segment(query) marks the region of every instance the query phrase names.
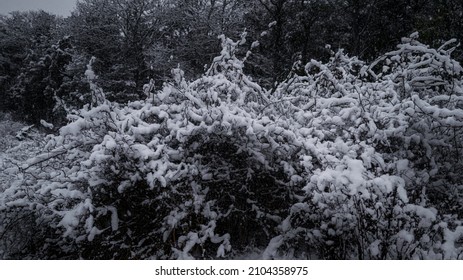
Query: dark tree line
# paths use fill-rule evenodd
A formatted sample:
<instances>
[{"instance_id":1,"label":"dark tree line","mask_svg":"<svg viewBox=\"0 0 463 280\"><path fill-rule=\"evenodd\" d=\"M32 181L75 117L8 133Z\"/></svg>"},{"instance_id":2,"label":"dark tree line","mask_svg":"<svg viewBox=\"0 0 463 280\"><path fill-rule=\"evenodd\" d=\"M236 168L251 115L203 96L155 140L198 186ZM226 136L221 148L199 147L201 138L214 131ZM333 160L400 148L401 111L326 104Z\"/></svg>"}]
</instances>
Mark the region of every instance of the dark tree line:
<instances>
[{"instance_id":1,"label":"dark tree line","mask_svg":"<svg viewBox=\"0 0 463 280\"><path fill-rule=\"evenodd\" d=\"M302 65L312 59L327 60L333 51L342 48L350 55L370 62L385 51L391 49L405 36L417 30L423 42L436 46L451 38L462 39L462 21L463 5L461 1L451 0L430 1L426 0L377 0L373 1L359 0L255 0L251 1L237 0L84 0L79 2L69 18L62 18L43 11L35 12L15 12L0 18L0 85L1 109L14 112L24 120L34 123L42 119L57 123L62 122L65 108L78 107L88 102L88 85L83 74L91 57L97 58L93 66L98 76L97 82L104 90L110 100L124 102L136 99L143 95L143 85L153 79L158 88L169 79L171 70L178 66L185 71L187 78L196 78L204 72L204 68L220 50L220 43L216 36L222 34L235 39L246 29L248 46L255 41L261 42L247 61L247 72L256 80L269 87L285 79L296 61L301 61ZM462 60L461 50L454 53L457 60Z\"/></svg>"}]
</instances>

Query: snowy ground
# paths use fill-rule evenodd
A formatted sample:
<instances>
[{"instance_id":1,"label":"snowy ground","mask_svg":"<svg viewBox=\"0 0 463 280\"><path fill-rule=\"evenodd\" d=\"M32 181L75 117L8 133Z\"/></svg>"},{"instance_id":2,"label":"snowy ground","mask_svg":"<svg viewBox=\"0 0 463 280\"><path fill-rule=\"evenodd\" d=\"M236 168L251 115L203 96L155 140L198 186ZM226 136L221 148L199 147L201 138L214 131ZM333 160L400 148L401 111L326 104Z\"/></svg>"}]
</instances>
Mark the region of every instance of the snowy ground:
<instances>
[{"instance_id":1,"label":"snowy ground","mask_svg":"<svg viewBox=\"0 0 463 280\"><path fill-rule=\"evenodd\" d=\"M0 190L3 190L10 182L13 178L11 174L17 167L17 165L39 152L43 144L44 135L33 127L30 127L22 123L14 121L9 114L0 113Z\"/></svg>"}]
</instances>

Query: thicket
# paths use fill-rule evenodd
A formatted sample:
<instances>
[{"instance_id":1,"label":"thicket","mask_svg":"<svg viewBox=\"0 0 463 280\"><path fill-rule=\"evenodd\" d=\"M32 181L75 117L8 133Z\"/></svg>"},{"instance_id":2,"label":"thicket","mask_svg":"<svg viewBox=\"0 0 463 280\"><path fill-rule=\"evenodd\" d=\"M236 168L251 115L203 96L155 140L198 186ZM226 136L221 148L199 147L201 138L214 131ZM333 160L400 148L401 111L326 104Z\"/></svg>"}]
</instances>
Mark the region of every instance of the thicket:
<instances>
[{"instance_id":1,"label":"thicket","mask_svg":"<svg viewBox=\"0 0 463 280\"><path fill-rule=\"evenodd\" d=\"M109 101L95 79L93 64L89 62L85 74L92 102L68 113L68 123L60 128L57 134L48 136L42 153L24 162L11 160L13 166L4 171L14 179L0 194L0 248L2 258L65 259L192 259L238 258L250 252L259 252L263 258L358 259L461 259L463 231L462 218L462 159L463 93L462 66L450 56L455 49L455 41L450 41L435 49L419 42L416 33L402 40L396 50L386 53L370 63L346 55L343 51L333 52L327 63L315 60L295 63L289 76L268 91L243 72L251 53L240 56L239 46L246 44L244 35L237 43L221 35L222 50L202 76L189 82L180 68L172 70L173 79L157 91L152 82L143 86L145 97L125 105Z\"/></svg>"}]
</instances>

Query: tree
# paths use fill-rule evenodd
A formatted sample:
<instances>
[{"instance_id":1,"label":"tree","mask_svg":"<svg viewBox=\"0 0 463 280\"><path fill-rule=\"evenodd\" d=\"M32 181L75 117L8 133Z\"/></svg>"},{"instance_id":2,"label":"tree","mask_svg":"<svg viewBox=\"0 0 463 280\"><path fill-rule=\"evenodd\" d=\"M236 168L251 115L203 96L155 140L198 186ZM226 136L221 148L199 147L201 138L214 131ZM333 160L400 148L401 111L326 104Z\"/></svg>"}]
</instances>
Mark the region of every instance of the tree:
<instances>
[{"instance_id":1,"label":"tree","mask_svg":"<svg viewBox=\"0 0 463 280\"><path fill-rule=\"evenodd\" d=\"M340 34L340 24L336 15L336 6L335 1L297 1L287 0L269 1L259 0L247 15L247 24L255 27L250 31L252 37L261 42L250 62L255 71L258 76L264 75L272 81L265 82L272 87L274 83L284 80L292 69L292 65L298 60L307 61L313 58L329 58L330 52L324 47L328 44L332 44L337 47L343 42L343 38Z\"/></svg>"},{"instance_id":2,"label":"tree","mask_svg":"<svg viewBox=\"0 0 463 280\"><path fill-rule=\"evenodd\" d=\"M442 44L444 39L457 38L460 42L463 40L462 23L460 19L463 13L463 5L460 1L446 0L444 1L418 1L418 4L423 6L420 13L415 14L415 27L420 33L422 40L430 44L437 45ZM455 56L457 60L462 61L463 58L461 49L456 49Z\"/></svg>"},{"instance_id":3,"label":"tree","mask_svg":"<svg viewBox=\"0 0 463 280\"><path fill-rule=\"evenodd\" d=\"M38 48L43 47L47 40L52 37L53 20L52 16L43 12L30 12L24 13L18 12L14 12L8 17L2 17L1 21L0 38L1 42L0 49L1 65L0 72L2 88L0 89L1 95L5 102L2 102L6 109L15 110L15 104L10 98L8 94L9 90L15 83L15 79L20 73L22 68L27 65L31 57Z\"/></svg>"},{"instance_id":4,"label":"tree","mask_svg":"<svg viewBox=\"0 0 463 280\"><path fill-rule=\"evenodd\" d=\"M85 0L78 3L76 10L72 15L69 21L75 45L89 60L93 55L97 59L94 65L100 86L107 92L108 98L122 102L137 98L141 92L143 84L147 82L152 76L148 58L148 53L154 41L156 31L160 28L158 17L163 8L160 1L148 0L142 0L130 1L126 0L104 1Z\"/></svg>"},{"instance_id":5,"label":"tree","mask_svg":"<svg viewBox=\"0 0 463 280\"><path fill-rule=\"evenodd\" d=\"M8 105L7 109L14 111L27 121L36 122L40 121L40 117L47 118L52 118L50 113L53 108L53 90L59 86L60 82L60 70L66 62L66 59L63 60L61 54L53 50L52 42L56 40L57 21L56 17L40 10L39 12L12 13L12 15L4 20L4 33L2 55L8 63L3 65L5 65L4 72L8 78L4 80L6 87L2 89Z\"/></svg>"},{"instance_id":6,"label":"tree","mask_svg":"<svg viewBox=\"0 0 463 280\"><path fill-rule=\"evenodd\" d=\"M245 30L245 25L243 19L246 9L247 1L233 0L227 0L223 1L215 0L192 1L177 0L173 1L168 1L164 13L159 15L161 29L156 36L157 39L151 50L152 67L156 69L160 63L161 67L156 75L165 79L170 73L170 69L180 65L186 74L187 78L195 78L203 73L205 65L209 63L220 49L217 39L219 35L224 34L230 37L238 38L240 33Z\"/></svg>"}]
</instances>

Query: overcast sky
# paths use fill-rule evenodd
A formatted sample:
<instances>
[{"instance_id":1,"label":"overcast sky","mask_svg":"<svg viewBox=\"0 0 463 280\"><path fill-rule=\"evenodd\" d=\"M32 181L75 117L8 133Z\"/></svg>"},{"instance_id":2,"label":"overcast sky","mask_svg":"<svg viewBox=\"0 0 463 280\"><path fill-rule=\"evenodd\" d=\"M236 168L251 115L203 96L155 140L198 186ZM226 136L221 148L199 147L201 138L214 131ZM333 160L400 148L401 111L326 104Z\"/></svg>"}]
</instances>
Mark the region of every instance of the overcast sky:
<instances>
[{"instance_id":1,"label":"overcast sky","mask_svg":"<svg viewBox=\"0 0 463 280\"><path fill-rule=\"evenodd\" d=\"M5 15L12 11L16 11L39 10L43 10L55 14L65 16L70 16L70 11L74 9L76 0L0 0L0 13Z\"/></svg>"}]
</instances>

